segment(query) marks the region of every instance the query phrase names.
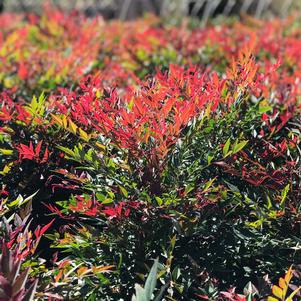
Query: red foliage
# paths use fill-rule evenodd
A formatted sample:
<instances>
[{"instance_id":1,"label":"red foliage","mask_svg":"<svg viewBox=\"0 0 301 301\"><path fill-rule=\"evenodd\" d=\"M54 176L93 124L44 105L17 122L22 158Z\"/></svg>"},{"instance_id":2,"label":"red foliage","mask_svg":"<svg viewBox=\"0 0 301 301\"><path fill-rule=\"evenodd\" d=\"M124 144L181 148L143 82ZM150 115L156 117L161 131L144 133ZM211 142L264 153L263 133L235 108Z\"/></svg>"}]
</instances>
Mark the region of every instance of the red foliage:
<instances>
[{"instance_id":1,"label":"red foliage","mask_svg":"<svg viewBox=\"0 0 301 301\"><path fill-rule=\"evenodd\" d=\"M17 151L18 149L19 155L19 160L21 161L25 159L27 159L35 161L38 163L45 163L48 161L49 155L49 151L47 147L46 147L42 158L41 159L40 154L42 143L42 141L39 141L35 149L34 148L32 143L31 140L29 146L23 145L25 144L21 144L18 146L16 146Z\"/></svg>"}]
</instances>

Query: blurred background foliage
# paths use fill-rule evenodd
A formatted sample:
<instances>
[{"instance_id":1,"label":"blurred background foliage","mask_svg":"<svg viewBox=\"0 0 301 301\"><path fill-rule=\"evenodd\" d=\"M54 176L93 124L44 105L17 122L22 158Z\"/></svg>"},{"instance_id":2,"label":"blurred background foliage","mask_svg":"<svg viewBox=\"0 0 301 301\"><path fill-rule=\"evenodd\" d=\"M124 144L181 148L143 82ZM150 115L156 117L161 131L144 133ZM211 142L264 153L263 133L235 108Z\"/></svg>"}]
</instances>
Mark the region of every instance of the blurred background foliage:
<instances>
[{"instance_id":1,"label":"blurred background foliage","mask_svg":"<svg viewBox=\"0 0 301 301\"><path fill-rule=\"evenodd\" d=\"M88 16L92 16L100 14L109 19L113 18L128 19L133 19L139 17L145 13L149 12L176 20L185 16L193 16L202 20L204 24L212 17L223 15L226 16L232 15L249 14L259 17L264 17L279 16L284 17L291 13L299 11L301 7L301 0L68 0L64 1L56 0L47 1L39 0L0 0L0 11L41 11L42 6L47 2L64 10L71 10L76 9L85 12Z\"/></svg>"}]
</instances>

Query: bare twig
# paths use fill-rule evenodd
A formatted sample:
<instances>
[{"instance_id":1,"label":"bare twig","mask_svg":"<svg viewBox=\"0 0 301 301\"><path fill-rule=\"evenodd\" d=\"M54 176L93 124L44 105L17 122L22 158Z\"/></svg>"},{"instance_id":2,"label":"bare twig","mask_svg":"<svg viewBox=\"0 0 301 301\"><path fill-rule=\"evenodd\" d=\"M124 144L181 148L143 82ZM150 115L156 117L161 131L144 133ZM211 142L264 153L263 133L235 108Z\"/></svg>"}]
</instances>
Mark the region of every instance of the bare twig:
<instances>
[{"instance_id":1,"label":"bare twig","mask_svg":"<svg viewBox=\"0 0 301 301\"><path fill-rule=\"evenodd\" d=\"M228 16L231 12L233 8L235 5L235 0L229 0L226 5L223 11L223 15Z\"/></svg>"},{"instance_id":2,"label":"bare twig","mask_svg":"<svg viewBox=\"0 0 301 301\"><path fill-rule=\"evenodd\" d=\"M284 3L281 9L282 16L286 16L287 15L290 8L292 6L293 0L288 0L284 1Z\"/></svg>"},{"instance_id":3,"label":"bare twig","mask_svg":"<svg viewBox=\"0 0 301 301\"><path fill-rule=\"evenodd\" d=\"M242 13L246 13L252 4L252 0L244 0L240 11Z\"/></svg>"},{"instance_id":4,"label":"bare twig","mask_svg":"<svg viewBox=\"0 0 301 301\"><path fill-rule=\"evenodd\" d=\"M213 1L208 1L206 5L204 13L202 17L202 24L205 25L207 24L208 20L213 14L217 7L220 3L221 0L211 0Z\"/></svg>"},{"instance_id":5,"label":"bare twig","mask_svg":"<svg viewBox=\"0 0 301 301\"><path fill-rule=\"evenodd\" d=\"M205 4L206 0L200 0L196 2L193 7L191 13L192 16L197 16L200 10L203 6Z\"/></svg>"},{"instance_id":6,"label":"bare twig","mask_svg":"<svg viewBox=\"0 0 301 301\"><path fill-rule=\"evenodd\" d=\"M122 7L119 18L122 20L125 20L128 14L128 11L130 7L132 0L125 0L123 5L122 6Z\"/></svg>"}]
</instances>

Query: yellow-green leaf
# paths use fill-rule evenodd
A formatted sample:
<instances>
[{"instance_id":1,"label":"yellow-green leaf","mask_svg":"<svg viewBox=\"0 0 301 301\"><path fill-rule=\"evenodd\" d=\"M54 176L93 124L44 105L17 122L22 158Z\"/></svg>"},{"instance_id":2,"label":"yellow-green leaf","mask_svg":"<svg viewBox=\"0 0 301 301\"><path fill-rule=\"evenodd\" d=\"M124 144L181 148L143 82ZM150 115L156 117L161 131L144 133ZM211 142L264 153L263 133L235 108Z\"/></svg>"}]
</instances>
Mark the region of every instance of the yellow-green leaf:
<instances>
[{"instance_id":1,"label":"yellow-green leaf","mask_svg":"<svg viewBox=\"0 0 301 301\"><path fill-rule=\"evenodd\" d=\"M0 147L0 153L4 155L9 155L13 154L13 150L5 149L1 149Z\"/></svg>"},{"instance_id":2,"label":"yellow-green leaf","mask_svg":"<svg viewBox=\"0 0 301 301\"><path fill-rule=\"evenodd\" d=\"M209 191L208 190L212 185L213 183L216 179L216 177L206 182L203 192Z\"/></svg>"},{"instance_id":3,"label":"yellow-green leaf","mask_svg":"<svg viewBox=\"0 0 301 301\"><path fill-rule=\"evenodd\" d=\"M280 204L281 208L283 206L287 196L290 186L290 184L287 184L283 190L282 189L281 196L281 200Z\"/></svg>"},{"instance_id":4,"label":"yellow-green leaf","mask_svg":"<svg viewBox=\"0 0 301 301\"><path fill-rule=\"evenodd\" d=\"M74 134L76 134L77 130L77 126L70 118L69 121L69 130Z\"/></svg>"},{"instance_id":5,"label":"yellow-green leaf","mask_svg":"<svg viewBox=\"0 0 301 301\"><path fill-rule=\"evenodd\" d=\"M240 151L241 150L247 145L248 141L249 140L245 140L239 143L234 145L233 150L233 154L234 154Z\"/></svg>"},{"instance_id":6,"label":"yellow-green leaf","mask_svg":"<svg viewBox=\"0 0 301 301\"><path fill-rule=\"evenodd\" d=\"M81 138L86 141L88 142L90 139L89 135L83 130L79 128L79 133Z\"/></svg>"},{"instance_id":7,"label":"yellow-green leaf","mask_svg":"<svg viewBox=\"0 0 301 301\"><path fill-rule=\"evenodd\" d=\"M5 165L2 171L0 171L1 176L2 175L6 175L10 171L13 164L13 162L9 162L11 163Z\"/></svg>"},{"instance_id":8,"label":"yellow-green leaf","mask_svg":"<svg viewBox=\"0 0 301 301\"><path fill-rule=\"evenodd\" d=\"M229 149L230 145L230 138L229 138L223 147L223 155L225 158L228 154Z\"/></svg>"},{"instance_id":9,"label":"yellow-green leaf","mask_svg":"<svg viewBox=\"0 0 301 301\"><path fill-rule=\"evenodd\" d=\"M98 142L95 143L98 148L105 150L106 148L106 146Z\"/></svg>"},{"instance_id":10,"label":"yellow-green leaf","mask_svg":"<svg viewBox=\"0 0 301 301\"><path fill-rule=\"evenodd\" d=\"M124 187L120 186L119 187L121 191L125 198L126 197L127 199L128 195L128 192Z\"/></svg>"},{"instance_id":11,"label":"yellow-green leaf","mask_svg":"<svg viewBox=\"0 0 301 301\"><path fill-rule=\"evenodd\" d=\"M62 126L65 128L63 129L67 129L67 117L64 115L62 118Z\"/></svg>"}]
</instances>

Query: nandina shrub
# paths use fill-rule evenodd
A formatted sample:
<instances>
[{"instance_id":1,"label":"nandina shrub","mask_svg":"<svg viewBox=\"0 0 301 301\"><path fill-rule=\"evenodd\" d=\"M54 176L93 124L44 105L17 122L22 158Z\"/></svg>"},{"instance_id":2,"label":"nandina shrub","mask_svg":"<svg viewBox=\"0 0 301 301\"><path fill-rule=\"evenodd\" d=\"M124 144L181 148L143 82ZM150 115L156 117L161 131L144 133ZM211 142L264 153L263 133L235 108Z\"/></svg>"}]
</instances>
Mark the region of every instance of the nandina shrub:
<instances>
[{"instance_id":1,"label":"nandina shrub","mask_svg":"<svg viewBox=\"0 0 301 301\"><path fill-rule=\"evenodd\" d=\"M300 264L299 242L300 232L300 61L298 49L300 42L297 19L264 21L246 20L200 29L186 24L179 28L152 17L131 22L117 22L105 23L100 19L89 20L76 13L68 16L61 12L47 9L42 16L22 16L16 19L0 16L0 24L7 24L0 34L0 58L1 108L0 113L1 211L10 216L9 208L16 213L23 201L18 195L30 196L34 193L31 225L25 227L24 212L30 213L30 205L21 210L21 218L15 217L17 229L6 226L1 233L13 235L14 239L6 238L15 251L22 242L22 270L29 281L20 295L33 292L39 277L36 300L130 300L133 294L143 294L135 284L143 284L154 259L158 260L156 283L153 291L158 300L254 300L267 297L272 288L267 275L274 281L292 264ZM38 265L38 257L47 258L45 265ZM151 294L148 280L144 288ZM46 238L40 236L47 230Z\"/></svg>"},{"instance_id":2,"label":"nandina shrub","mask_svg":"<svg viewBox=\"0 0 301 301\"><path fill-rule=\"evenodd\" d=\"M267 149L262 142L264 135L260 129L266 126L266 114L270 109L263 100L255 104L250 104L250 95L247 88L240 102L234 103L221 114L212 113L194 120L197 114L191 117L194 122L188 123L175 143L166 155L166 164L160 171L160 190L154 190L151 185L145 185L142 178L134 177L135 183L131 185L133 177L128 184L126 177L131 176L129 171L118 180L118 164L114 165L114 180L106 172L106 179L111 182L110 192L101 179L100 170L95 162L89 167L96 190L94 202L89 195L78 196L60 205L64 208L59 212L59 208L50 208L61 214L84 216L92 222L94 216L110 219L106 228L101 224L96 236L100 237L99 254L105 261L119 266L121 277L115 293L121 296L131 295L141 265L155 257L163 255L161 262L165 264L164 255L169 259L162 268L162 281L166 294L181 300L181 294L191 298L211 292L213 298L217 297L217 288L224 289L234 284L241 289L250 279L255 285L266 272L274 276L289 262L299 262L299 256L293 249L297 242L285 235L289 231L293 233L294 214L285 213L285 203L289 201L289 207L296 205L293 191L298 191L298 165L295 138L289 130L279 137L278 131L274 129L273 124L277 125L279 132L283 127L281 117L275 119L266 129L270 136ZM71 252L80 246L71 247L80 239L72 230L64 247ZM269 255L271 250L280 255L275 263ZM279 151L283 152L280 159L271 163L269 156L280 156ZM67 239L63 238L56 240L55 245L63 245ZM77 157L68 149L64 150L73 160ZM287 142L276 142L286 136ZM171 282L176 289L167 289ZM281 171L289 173L289 180ZM285 110L283 106L278 104L279 110ZM165 269L174 272L169 276ZM91 241L91 248L98 243ZM250 171L245 167L250 163ZM186 274L187 265L191 267ZM97 229L96 224L90 231ZM221 102L228 97L221 97ZM85 251L90 252L90 245ZM149 181L157 181L154 177ZM115 248L110 253L109 248ZM148 164L147 160L141 163ZM114 152L116 158L119 154ZM91 259L97 257L96 253ZM123 291L125 284L127 289Z\"/></svg>"}]
</instances>

